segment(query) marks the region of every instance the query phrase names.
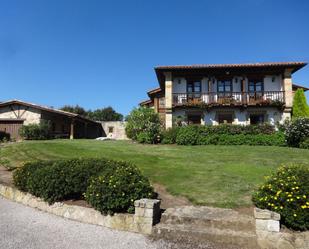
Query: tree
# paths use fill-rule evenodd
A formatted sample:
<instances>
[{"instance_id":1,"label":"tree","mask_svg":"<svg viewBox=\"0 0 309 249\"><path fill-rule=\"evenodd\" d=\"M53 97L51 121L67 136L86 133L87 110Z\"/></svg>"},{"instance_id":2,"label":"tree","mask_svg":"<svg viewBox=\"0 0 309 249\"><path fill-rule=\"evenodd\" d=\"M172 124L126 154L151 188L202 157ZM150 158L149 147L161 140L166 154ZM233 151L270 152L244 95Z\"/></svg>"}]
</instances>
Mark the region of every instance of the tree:
<instances>
[{"instance_id":1,"label":"tree","mask_svg":"<svg viewBox=\"0 0 309 249\"><path fill-rule=\"evenodd\" d=\"M89 111L87 111L82 107L78 105L73 106L69 105L66 105L60 108L60 110L61 110L73 113L78 114L82 116L87 117Z\"/></svg>"},{"instance_id":2,"label":"tree","mask_svg":"<svg viewBox=\"0 0 309 249\"><path fill-rule=\"evenodd\" d=\"M160 120L159 115L155 113L153 109L144 107L140 107L132 110L130 114L127 117L126 132L127 136L133 140L136 140L141 143L156 143L160 134L161 128Z\"/></svg>"},{"instance_id":3,"label":"tree","mask_svg":"<svg viewBox=\"0 0 309 249\"><path fill-rule=\"evenodd\" d=\"M93 120L100 121L122 121L123 119L123 115L119 113L116 112L111 106L105 108L99 109L97 109L88 113L88 117Z\"/></svg>"},{"instance_id":4,"label":"tree","mask_svg":"<svg viewBox=\"0 0 309 249\"><path fill-rule=\"evenodd\" d=\"M293 103L293 118L305 117L309 117L309 107L307 104L305 95L303 89L298 89L295 93Z\"/></svg>"}]
</instances>

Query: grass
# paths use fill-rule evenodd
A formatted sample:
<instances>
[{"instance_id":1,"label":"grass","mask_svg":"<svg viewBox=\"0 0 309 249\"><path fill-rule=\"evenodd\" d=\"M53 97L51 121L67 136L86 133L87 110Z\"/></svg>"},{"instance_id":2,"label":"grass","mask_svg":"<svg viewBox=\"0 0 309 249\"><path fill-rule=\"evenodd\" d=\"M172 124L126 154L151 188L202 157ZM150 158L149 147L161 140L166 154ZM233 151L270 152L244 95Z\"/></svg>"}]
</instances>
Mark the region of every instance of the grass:
<instances>
[{"instance_id":1,"label":"grass","mask_svg":"<svg viewBox=\"0 0 309 249\"><path fill-rule=\"evenodd\" d=\"M263 183L264 177L282 163L309 163L309 150L305 150L293 148L258 146L186 146L164 145L145 145L137 144L127 141L63 140L51 140L49 141L30 141L6 145L0 149L0 164L12 167L19 167L26 161L37 159L71 158L82 157L104 157L112 159L127 160L136 164L152 182L164 185L170 193L186 197L196 204L223 207L238 207L251 205L251 194L258 184Z\"/></svg>"}]
</instances>

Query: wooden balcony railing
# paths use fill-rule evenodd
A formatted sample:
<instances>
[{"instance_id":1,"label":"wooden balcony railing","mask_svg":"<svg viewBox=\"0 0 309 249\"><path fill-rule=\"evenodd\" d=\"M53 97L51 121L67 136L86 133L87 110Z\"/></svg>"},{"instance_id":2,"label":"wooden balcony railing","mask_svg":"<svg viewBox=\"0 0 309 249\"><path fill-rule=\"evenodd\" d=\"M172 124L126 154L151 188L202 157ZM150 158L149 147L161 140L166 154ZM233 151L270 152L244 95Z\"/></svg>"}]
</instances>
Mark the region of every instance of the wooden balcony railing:
<instances>
[{"instance_id":1,"label":"wooden balcony railing","mask_svg":"<svg viewBox=\"0 0 309 249\"><path fill-rule=\"evenodd\" d=\"M284 91L264 91L260 92L225 92L219 93L221 92L199 93L173 93L173 106L179 106L186 105L190 106L199 105L283 105L285 102Z\"/></svg>"}]
</instances>

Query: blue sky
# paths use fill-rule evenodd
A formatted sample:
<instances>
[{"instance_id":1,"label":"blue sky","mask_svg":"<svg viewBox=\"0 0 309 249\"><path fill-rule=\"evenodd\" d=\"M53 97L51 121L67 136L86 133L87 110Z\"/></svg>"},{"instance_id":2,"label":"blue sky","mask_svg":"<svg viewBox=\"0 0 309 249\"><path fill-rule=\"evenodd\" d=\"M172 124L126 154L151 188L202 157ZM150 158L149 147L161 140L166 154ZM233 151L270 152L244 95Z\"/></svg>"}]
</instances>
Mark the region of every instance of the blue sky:
<instances>
[{"instance_id":1,"label":"blue sky","mask_svg":"<svg viewBox=\"0 0 309 249\"><path fill-rule=\"evenodd\" d=\"M146 99L146 91L158 86L153 67L157 65L210 63L232 63L278 61L309 61L309 1L293 0L289 1L253 0L174 1L164 0L97 1L93 0L7 0L0 0L0 100L19 99L56 107L66 104L79 105L93 109L110 105L120 112L126 114L142 100ZM309 87L309 65L294 75L294 82Z\"/></svg>"}]
</instances>

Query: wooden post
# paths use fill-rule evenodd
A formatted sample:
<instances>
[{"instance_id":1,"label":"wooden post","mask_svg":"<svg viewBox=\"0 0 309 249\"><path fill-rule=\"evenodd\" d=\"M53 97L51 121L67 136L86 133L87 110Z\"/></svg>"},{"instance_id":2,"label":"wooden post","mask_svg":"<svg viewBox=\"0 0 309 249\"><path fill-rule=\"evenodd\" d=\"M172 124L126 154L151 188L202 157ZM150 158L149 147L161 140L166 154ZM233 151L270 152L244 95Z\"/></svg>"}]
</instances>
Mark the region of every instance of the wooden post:
<instances>
[{"instance_id":1,"label":"wooden post","mask_svg":"<svg viewBox=\"0 0 309 249\"><path fill-rule=\"evenodd\" d=\"M74 139L74 119L71 120L70 129L70 139Z\"/></svg>"},{"instance_id":2,"label":"wooden post","mask_svg":"<svg viewBox=\"0 0 309 249\"><path fill-rule=\"evenodd\" d=\"M245 77L243 77L242 82L242 103L245 103L247 100L247 95L245 93L246 88L245 87Z\"/></svg>"}]
</instances>

